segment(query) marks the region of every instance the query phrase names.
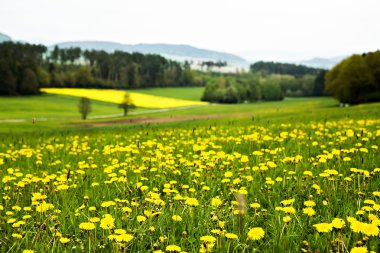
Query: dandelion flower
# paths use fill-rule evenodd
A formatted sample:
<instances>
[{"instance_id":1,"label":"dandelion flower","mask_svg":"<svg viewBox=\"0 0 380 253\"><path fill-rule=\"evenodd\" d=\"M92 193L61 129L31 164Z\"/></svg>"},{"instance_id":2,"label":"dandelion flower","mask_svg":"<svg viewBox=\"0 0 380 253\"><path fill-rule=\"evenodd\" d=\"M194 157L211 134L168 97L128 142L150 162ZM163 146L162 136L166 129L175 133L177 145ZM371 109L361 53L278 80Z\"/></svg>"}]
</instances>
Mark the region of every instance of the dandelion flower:
<instances>
[{"instance_id":1,"label":"dandelion flower","mask_svg":"<svg viewBox=\"0 0 380 253\"><path fill-rule=\"evenodd\" d=\"M238 239L238 236L236 234L232 233L226 233L225 236L226 238L231 239Z\"/></svg>"},{"instance_id":2,"label":"dandelion flower","mask_svg":"<svg viewBox=\"0 0 380 253\"><path fill-rule=\"evenodd\" d=\"M178 215L173 215L172 218L172 220L178 222L182 221L182 218Z\"/></svg>"},{"instance_id":3,"label":"dandelion flower","mask_svg":"<svg viewBox=\"0 0 380 253\"><path fill-rule=\"evenodd\" d=\"M95 224L91 222L83 222L85 223L80 223L79 228L85 230L91 230L95 229Z\"/></svg>"},{"instance_id":4,"label":"dandelion flower","mask_svg":"<svg viewBox=\"0 0 380 253\"><path fill-rule=\"evenodd\" d=\"M165 250L171 252L181 252L181 248L179 246L175 245L168 245Z\"/></svg>"},{"instance_id":5,"label":"dandelion flower","mask_svg":"<svg viewBox=\"0 0 380 253\"><path fill-rule=\"evenodd\" d=\"M351 249L350 253L367 253L368 251L366 247L355 247Z\"/></svg>"},{"instance_id":6,"label":"dandelion flower","mask_svg":"<svg viewBox=\"0 0 380 253\"><path fill-rule=\"evenodd\" d=\"M260 227L255 227L251 229L250 230L247 235L247 239L250 240L259 240L263 238L265 234L265 231Z\"/></svg>"},{"instance_id":7,"label":"dandelion flower","mask_svg":"<svg viewBox=\"0 0 380 253\"><path fill-rule=\"evenodd\" d=\"M212 236L202 236L200 239L201 242L204 243L214 243L216 240L216 238Z\"/></svg>"},{"instance_id":8,"label":"dandelion flower","mask_svg":"<svg viewBox=\"0 0 380 253\"><path fill-rule=\"evenodd\" d=\"M326 233L332 231L333 225L329 223L321 223L313 225L315 227L318 232L322 233Z\"/></svg>"},{"instance_id":9,"label":"dandelion flower","mask_svg":"<svg viewBox=\"0 0 380 253\"><path fill-rule=\"evenodd\" d=\"M69 242L71 240L69 238L61 237L59 241L61 242L59 243L65 244Z\"/></svg>"},{"instance_id":10,"label":"dandelion flower","mask_svg":"<svg viewBox=\"0 0 380 253\"><path fill-rule=\"evenodd\" d=\"M303 213L309 215L307 216L312 216L316 214L314 213L316 213L314 209L310 207L305 208L303 209Z\"/></svg>"},{"instance_id":11,"label":"dandelion flower","mask_svg":"<svg viewBox=\"0 0 380 253\"><path fill-rule=\"evenodd\" d=\"M114 218L109 214L105 214L103 219L101 219L100 223L100 227L106 230L114 228Z\"/></svg>"}]
</instances>

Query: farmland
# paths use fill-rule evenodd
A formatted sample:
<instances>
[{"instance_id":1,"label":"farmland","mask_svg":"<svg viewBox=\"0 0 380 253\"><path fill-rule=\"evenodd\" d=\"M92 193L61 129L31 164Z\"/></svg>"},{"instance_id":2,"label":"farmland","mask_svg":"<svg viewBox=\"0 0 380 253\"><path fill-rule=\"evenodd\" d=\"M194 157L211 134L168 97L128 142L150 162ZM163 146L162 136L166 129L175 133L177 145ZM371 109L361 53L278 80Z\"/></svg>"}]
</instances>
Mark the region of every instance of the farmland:
<instances>
[{"instance_id":1,"label":"farmland","mask_svg":"<svg viewBox=\"0 0 380 253\"><path fill-rule=\"evenodd\" d=\"M235 105L219 105L160 113L151 115L155 117L231 113L237 115L222 119L197 120L149 125L114 125L104 128L82 128L66 126L65 131L57 130L0 136L0 174L3 189L0 207L1 252L18 252L29 249L39 252L96 252L100 251L119 252L290 252L298 251L309 252L361 252L357 250L379 251L380 161L379 150L380 138L379 103L345 108L336 107L336 102L329 99L292 99L281 102ZM52 127L61 122L41 122Z\"/></svg>"}]
</instances>

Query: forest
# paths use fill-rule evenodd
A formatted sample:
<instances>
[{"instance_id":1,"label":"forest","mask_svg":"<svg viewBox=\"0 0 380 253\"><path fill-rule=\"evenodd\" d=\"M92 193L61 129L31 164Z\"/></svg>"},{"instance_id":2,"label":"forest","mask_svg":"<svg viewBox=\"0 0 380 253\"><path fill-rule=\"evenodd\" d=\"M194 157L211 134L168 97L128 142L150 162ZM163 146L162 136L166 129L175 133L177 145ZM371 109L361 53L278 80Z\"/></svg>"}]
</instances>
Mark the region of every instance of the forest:
<instances>
[{"instance_id":1,"label":"forest","mask_svg":"<svg viewBox=\"0 0 380 253\"><path fill-rule=\"evenodd\" d=\"M9 42L5 42L0 44L0 95L30 95L39 93L39 88L46 87L85 87L104 88L127 89L153 87L184 86L188 86L203 85L202 81L196 78L194 72L190 69L190 65L186 63L182 64L174 61L168 60L158 55L145 55L138 53L130 53L119 51L108 53L104 51L87 50L83 51L79 48L74 48L62 49L55 47L51 50L42 45L35 45Z\"/></svg>"}]
</instances>

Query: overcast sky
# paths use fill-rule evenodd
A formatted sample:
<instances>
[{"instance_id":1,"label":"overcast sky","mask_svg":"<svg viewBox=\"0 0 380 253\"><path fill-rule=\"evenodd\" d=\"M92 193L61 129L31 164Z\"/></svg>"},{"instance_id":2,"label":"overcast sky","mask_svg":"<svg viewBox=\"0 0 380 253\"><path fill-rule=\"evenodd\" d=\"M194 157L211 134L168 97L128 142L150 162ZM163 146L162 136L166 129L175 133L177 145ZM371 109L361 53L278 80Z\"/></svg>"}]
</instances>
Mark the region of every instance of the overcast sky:
<instances>
[{"instance_id":1,"label":"overcast sky","mask_svg":"<svg viewBox=\"0 0 380 253\"><path fill-rule=\"evenodd\" d=\"M380 49L380 0L205 0L63 0L0 0L0 32L10 35L13 39L50 45L57 42L77 40L101 40L132 44L139 43L160 43L189 44L197 47L239 54L248 59L259 57L267 59L299 59L317 56L324 57L331 57Z\"/></svg>"}]
</instances>

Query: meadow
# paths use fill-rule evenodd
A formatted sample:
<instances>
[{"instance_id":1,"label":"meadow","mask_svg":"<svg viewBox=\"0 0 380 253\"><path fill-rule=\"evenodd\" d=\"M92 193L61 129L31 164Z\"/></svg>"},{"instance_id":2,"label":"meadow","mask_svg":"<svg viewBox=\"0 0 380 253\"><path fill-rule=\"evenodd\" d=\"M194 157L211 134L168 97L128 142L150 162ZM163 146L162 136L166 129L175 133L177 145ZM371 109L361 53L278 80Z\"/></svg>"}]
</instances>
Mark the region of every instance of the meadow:
<instances>
[{"instance_id":1,"label":"meadow","mask_svg":"<svg viewBox=\"0 0 380 253\"><path fill-rule=\"evenodd\" d=\"M62 126L60 121L43 122L43 127L29 133L4 134L0 135L0 176L3 190L0 202L0 252L310 252L380 252L380 233L380 167L379 145L380 141L380 103L341 108L330 98L314 99L290 99L280 102L236 105L218 105L152 114L151 117L216 114L226 113L228 118L174 122L158 124L119 124L103 127Z\"/></svg>"}]
</instances>

